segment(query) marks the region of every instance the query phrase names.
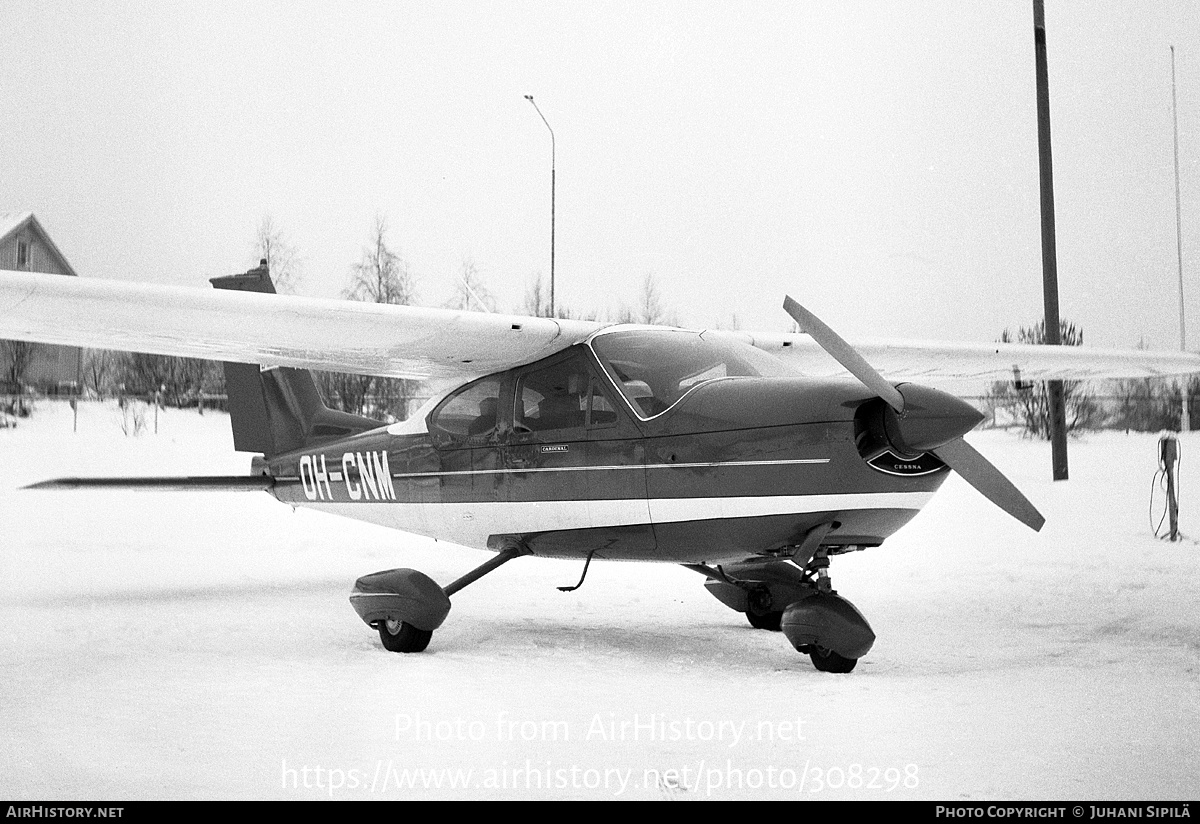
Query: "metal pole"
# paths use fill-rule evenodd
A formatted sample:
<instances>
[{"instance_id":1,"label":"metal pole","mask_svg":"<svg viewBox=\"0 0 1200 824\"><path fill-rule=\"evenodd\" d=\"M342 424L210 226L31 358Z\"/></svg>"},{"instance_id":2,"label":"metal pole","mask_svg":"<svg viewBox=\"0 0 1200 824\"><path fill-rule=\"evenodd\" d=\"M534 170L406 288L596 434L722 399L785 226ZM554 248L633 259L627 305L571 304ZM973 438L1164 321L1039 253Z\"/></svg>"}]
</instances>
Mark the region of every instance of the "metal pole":
<instances>
[{"instance_id":1,"label":"metal pole","mask_svg":"<svg viewBox=\"0 0 1200 824\"><path fill-rule=\"evenodd\" d=\"M1035 39L1035 49L1042 230L1043 285L1045 313L1045 342L1049 345L1061 345L1056 253L1047 58L1043 0L1033 0ZM1068 464L1063 381L1048 381L1049 426L1052 448L1053 477L1055 481L1068 479Z\"/></svg>"},{"instance_id":2,"label":"metal pole","mask_svg":"<svg viewBox=\"0 0 1200 824\"><path fill-rule=\"evenodd\" d=\"M552 171L551 180L552 184L551 199L551 255L550 278L550 316L554 318L556 313L555 306L555 201L556 179L556 158L555 137L552 129L531 95L525 95L525 99L530 101L550 132L552 143Z\"/></svg>"},{"instance_id":3,"label":"metal pole","mask_svg":"<svg viewBox=\"0 0 1200 824\"><path fill-rule=\"evenodd\" d=\"M1175 486L1176 466L1178 458L1178 439L1172 435L1167 435L1160 439L1160 465L1165 475L1167 488L1166 492L1169 521L1169 538L1172 542L1179 540L1178 521L1178 504Z\"/></svg>"},{"instance_id":4,"label":"metal pole","mask_svg":"<svg viewBox=\"0 0 1200 824\"><path fill-rule=\"evenodd\" d=\"M1176 92L1175 53L1174 46L1171 44L1172 94L1175 190L1177 229L1177 254L1179 289L1180 352L1186 352L1186 332L1184 308L1184 288L1182 258L1180 182L1179 171L1179 149ZM1189 376L1182 378L1182 387L1181 432L1191 431L1188 388Z\"/></svg>"},{"instance_id":5,"label":"metal pole","mask_svg":"<svg viewBox=\"0 0 1200 824\"><path fill-rule=\"evenodd\" d=\"M75 396L72 404L73 412L73 432L77 432L78 412L78 408L83 392L82 363L82 348L77 348L77 366L75 388L74 386Z\"/></svg>"}]
</instances>

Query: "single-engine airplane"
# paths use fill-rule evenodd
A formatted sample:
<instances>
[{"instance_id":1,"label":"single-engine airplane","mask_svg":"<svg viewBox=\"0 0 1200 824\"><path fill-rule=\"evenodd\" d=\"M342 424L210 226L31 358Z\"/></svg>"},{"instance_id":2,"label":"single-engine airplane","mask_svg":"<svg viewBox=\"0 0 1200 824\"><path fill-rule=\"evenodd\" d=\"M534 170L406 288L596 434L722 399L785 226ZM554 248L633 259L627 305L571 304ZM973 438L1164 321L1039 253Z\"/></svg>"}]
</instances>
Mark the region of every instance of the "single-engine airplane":
<instances>
[{"instance_id":1,"label":"single-engine airplane","mask_svg":"<svg viewBox=\"0 0 1200 824\"><path fill-rule=\"evenodd\" d=\"M996 344L870 343L853 346L789 297L783 306L805 334L759 334L620 325L278 296L262 265L246 273L212 279L216 291L0 271L0 338L224 360L235 449L256 454L249 475L236 477L63 479L36 485L45 488L263 489L281 500L497 553L491 560L444 587L417 570L397 569L360 577L351 593L352 606L391 652L420 652L449 613L451 596L508 561L526 554L584 560L583 576L593 558L677 563L704 575L710 593L761 629L778 630L821 671L850 672L876 639L865 617L831 587L830 558L880 545L919 511L953 470L1005 511L1036 531L1044 522L1034 505L962 438L983 418L970 404L907 377L1014 379L1139 377L1200 372L1200 357L1189 354ZM309 368L451 382L451 386L406 421L392 424L329 409L322 400Z\"/></svg>"}]
</instances>

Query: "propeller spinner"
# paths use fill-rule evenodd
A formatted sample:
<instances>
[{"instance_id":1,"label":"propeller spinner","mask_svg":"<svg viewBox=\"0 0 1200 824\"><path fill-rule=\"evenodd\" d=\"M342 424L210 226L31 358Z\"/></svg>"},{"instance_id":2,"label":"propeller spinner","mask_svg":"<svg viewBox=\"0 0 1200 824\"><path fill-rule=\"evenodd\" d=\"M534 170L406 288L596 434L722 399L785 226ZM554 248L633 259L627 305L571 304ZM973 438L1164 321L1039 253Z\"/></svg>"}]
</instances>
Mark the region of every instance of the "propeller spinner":
<instances>
[{"instance_id":1,"label":"propeller spinner","mask_svg":"<svg viewBox=\"0 0 1200 824\"><path fill-rule=\"evenodd\" d=\"M967 403L940 390L913 384L893 385L869 364L861 355L834 331L790 297L785 297L784 308L804 332L810 335L822 348L883 401L884 406L878 411L873 428L878 439L900 455L914 457L925 452L931 453L953 469L974 488L1007 513L1038 532L1046 521L1029 500L992 464L961 437L976 426L984 417Z\"/></svg>"}]
</instances>

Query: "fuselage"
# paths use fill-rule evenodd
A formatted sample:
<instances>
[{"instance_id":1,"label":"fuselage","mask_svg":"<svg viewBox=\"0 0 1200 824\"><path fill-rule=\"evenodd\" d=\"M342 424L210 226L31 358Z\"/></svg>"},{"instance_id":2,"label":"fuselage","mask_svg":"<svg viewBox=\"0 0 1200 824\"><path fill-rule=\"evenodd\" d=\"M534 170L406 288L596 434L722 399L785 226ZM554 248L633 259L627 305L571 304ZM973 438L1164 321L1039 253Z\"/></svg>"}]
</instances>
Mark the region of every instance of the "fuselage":
<instances>
[{"instance_id":1,"label":"fuselage","mask_svg":"<svg viewBox=\"0 0 1200 824\"><path fill-rule=\"evenodd\" d=\"M543 360L474 380L447 393L420 418L277 456L268 463L277 499L472 547L497 549L517 543L542 556L714 563L785 551L817 524L835 524L824 543L833 546L877 546L915 515L946 477L940 462L886 455L869 463L862 453L861 409L875 397L855 380L806 378L768 364L727 341L714 348L697 333L642 330L601 334Z\"/></svg>"}]
</instances>

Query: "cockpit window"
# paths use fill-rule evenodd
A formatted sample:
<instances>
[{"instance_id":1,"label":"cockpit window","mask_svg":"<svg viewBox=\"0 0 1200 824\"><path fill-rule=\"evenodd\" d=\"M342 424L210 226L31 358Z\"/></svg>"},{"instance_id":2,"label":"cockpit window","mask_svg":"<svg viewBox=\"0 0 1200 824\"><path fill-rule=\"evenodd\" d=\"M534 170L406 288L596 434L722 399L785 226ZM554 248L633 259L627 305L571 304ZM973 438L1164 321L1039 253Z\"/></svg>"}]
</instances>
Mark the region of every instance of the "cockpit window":
<instances>
[{"instance_id":1,"label":"cockpit window","mask_svg":"<svg viewBox=\"0 0 1200 824\"><path fill-rule=\"evenodd\" d=\"M666 411L694 387L711 380L732 377L769 377L795 375L788 367L769 354L738 340L704 338L702 333L667 330L629 330L597 335L592 341L592 348L635 410L645 419Z\"/></svg>"}]
</instances>

